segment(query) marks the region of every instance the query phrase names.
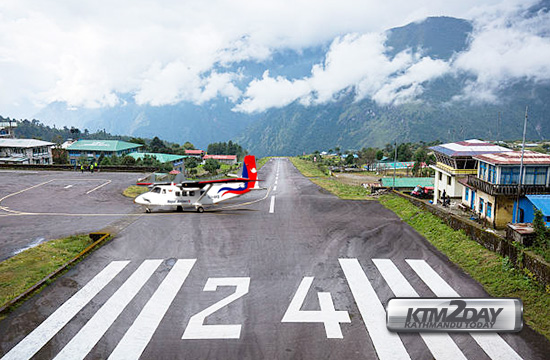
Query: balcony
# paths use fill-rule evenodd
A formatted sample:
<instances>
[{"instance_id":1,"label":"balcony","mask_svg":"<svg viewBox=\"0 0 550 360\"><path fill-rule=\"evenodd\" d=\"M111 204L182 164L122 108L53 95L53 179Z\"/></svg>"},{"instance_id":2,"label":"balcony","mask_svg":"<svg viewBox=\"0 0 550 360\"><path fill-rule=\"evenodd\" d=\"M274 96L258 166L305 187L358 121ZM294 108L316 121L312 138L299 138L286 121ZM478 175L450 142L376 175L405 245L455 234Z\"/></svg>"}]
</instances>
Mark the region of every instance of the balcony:
<instances>
[{"instance_id":1,"label":"balcony","mask_svg":"<svg viewBox=\"0 0 550 360\"><path fill-rule=\"evenodd\" d=\"M493 184L480 179L477 176L469 175L466 184L476 189L493 196L497 196L501 195L508 196L518 196L518 185L516 184L509 185L497 184ZM521 195L532 194L550 194L550 188L545 185L541 185L523 184L521 187Z\"/></svg>"}]
</instances>

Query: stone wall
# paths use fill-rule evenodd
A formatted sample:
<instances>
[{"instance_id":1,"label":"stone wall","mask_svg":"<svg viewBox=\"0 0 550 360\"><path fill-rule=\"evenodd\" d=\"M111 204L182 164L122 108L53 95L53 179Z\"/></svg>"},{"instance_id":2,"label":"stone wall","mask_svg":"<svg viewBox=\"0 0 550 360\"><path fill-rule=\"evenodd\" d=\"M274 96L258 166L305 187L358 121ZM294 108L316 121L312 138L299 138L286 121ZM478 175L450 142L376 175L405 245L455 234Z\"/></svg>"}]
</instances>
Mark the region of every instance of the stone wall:
<instances>
[{"instance_id":1,"label":"stone wall","mask_svg":"<svg viewBox=\"0 0 550 360\"><path fill-rule=\"evenodd\" d=\"M510 261L518 268L524 268L533 274L534 278L545 286L550 286L550 264L541 257L529 251L518 248L513 242L494 233L484 230L480 225L475 222L461 218L448 212L442 210L436 206L422 201L406 194L395 192L398 195L408 200L413 204L423 210L426 210L442 219L450 227L455 230L462 230L471 238L486 248L499 254L505 257L509 257Z\"/></svg>"}]
</instances>

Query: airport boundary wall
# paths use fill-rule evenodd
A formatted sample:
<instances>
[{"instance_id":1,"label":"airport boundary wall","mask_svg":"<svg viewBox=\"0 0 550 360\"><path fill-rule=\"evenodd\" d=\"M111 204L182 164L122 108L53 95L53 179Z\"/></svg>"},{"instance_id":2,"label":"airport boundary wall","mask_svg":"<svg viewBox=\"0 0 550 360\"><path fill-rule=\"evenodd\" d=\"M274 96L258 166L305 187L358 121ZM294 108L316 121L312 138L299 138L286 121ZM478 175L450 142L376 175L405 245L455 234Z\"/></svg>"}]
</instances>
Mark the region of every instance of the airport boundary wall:
<instances>
[{"instance_id":1,"label":"airport boundary wall","mask_svg":"<svg viewBox=\"0 0 550 360\"><path fill-rule=\"evenodd\" d=\"M75 171L75 166L70 164L63 165L57 164L48 165L30 164L0 164L0 170L4 169L19 170L37 170L60 171ZM125 166L120 165L114 166L99 166L99 171L110 172L146 172L148 173L157 171L158 169L154 167ZM80 168L77 168L77 171L80 171Z\"/></svg>"},{"instance_id":2,"label":"airport boundary wall","mask_svg":"<svg viewBox=\"0 0 550 360\"><path fill-rule=\"evenodd\" d=\"M395 191L396 194L406 199L414 205L423 210L428 211L442 219L448 226L455 230L462 230L472 239L488 249L510 259L516 268L528 270L527 274L548 288L550 287L550 264L540 256L528 250L523 249L517 244L510 240L491 232L486 231L478 224L472 221L463 219L451 213L444 211L433 205L424 202L411 196Z\"/></svg>"}]
</instances>

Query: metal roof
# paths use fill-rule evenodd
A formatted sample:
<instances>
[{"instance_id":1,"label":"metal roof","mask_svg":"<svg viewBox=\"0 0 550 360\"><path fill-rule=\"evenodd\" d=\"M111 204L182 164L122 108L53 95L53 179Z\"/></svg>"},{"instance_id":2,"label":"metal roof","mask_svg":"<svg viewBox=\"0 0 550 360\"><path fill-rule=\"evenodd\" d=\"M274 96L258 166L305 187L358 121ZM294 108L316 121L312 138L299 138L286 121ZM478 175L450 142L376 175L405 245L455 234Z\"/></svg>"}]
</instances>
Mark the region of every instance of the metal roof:
<instances>
[{"instance_id":1,"label":"metal roof","mask_svg":"<svg viewBox=\"0 0 550 360\"><path fill-rule=\"evenodd\" d=\"M0 147L10 147L25 148L29 148L47 146L52 146L55 144L53 143L35 139L0 139Z\"/></svg>"},{"instance_id":2,"label":"metal roof","mask_svg":"<svg viewBox=\"0 0 550 360\"><path fill-rule=\"evenodd\" d=\"M507 148L495 145L490 143L475 139L463 141L453 143L449 143L430 147L431 150L439 152L450 157L470 157L481 154L488 153L508 152L513 150Z\"/></svg>"},{"instance_id":3,"label":"metal roof","mask_svg":"<svg viewBox=\"0 0 550 360\"><path fill-rule=\"evenodd\" d=\"M400 178L395 177L395 188L413 188L417 186L417 185L422 186L434 186L434 177L422 177ZM390 187L394 186L392 176L387 178L381 178L382 186L386 187Z\"/></svg>"},{"instance_id":4,"label":"metal roof","mask_svg":"<svg viewBox=\"0 0 550 360\"><path fill-rule=\"evenodd\" d=\"M526 196L531 203L538 209L542 212L544 216L550 216L550 195L526 195Z\"/></svg>"},{"instance_id":5,"label":"metal roof","mask_svg":"<svg viewBox=\"0 0 550 360\"><path fill-rule=\"evenodd\" d=\"M142 159L147 155L153 157L154 157L159 161L163 163L166 162L172 162L184 159L187 157L180 155L169 154L159 153L141 153L135 152L128 154L128 155L136 159Z\"/></svg>"},{"instance_id":6,"label":"metal roof","mask_svg":"<svg viewBox=\"0 0 550 360\"><path fill-rule=\"evenodd\" d=\"M521 165L521 151L514 151L512 152L500 153L486 154L475 156L474 159L489 163L495 165ZM525 150L523 164L526 165L550 165L550 155L540 153L528 150Z\"/></svg>"},{"instance_id":7,"label":"metal roof","mask_svg":"<svg viewBox=\"0 0 550 360\"><path fill-rule=\"evenodd\" d=\"M143 145L123 141L119 140L79 140L68 146L66 150L95 151L105 151L110 152L119 151L141 147Z\"/></svg>"},{"instance_id":8,"label":"metal roof","mask_svg":"<svg viewBox=\"0 0 550 360\"><path fill-rule=\"evenodd\" d=\"M208 159L210 158L218 160L236 160L237 156L235 155L206 155L205 154L204 159Z\"/></svg>"}]
</instances>

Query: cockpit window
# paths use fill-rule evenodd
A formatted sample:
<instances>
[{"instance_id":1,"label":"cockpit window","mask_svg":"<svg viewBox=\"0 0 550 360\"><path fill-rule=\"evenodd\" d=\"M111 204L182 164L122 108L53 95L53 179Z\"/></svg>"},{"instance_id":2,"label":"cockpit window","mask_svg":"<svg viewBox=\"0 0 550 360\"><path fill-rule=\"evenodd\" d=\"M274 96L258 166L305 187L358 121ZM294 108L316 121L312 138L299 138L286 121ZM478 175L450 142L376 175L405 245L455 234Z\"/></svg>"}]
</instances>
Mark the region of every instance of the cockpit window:
<instances>
[{"instance_id":1,"label":"cockpit window","mask_svg":"<svg viewBox=\"0 0 550 360\"><path fill-rule=\"evenodd\" d=\"M161 189L157 187L156 187L152 189L151 192L156 193L160 193L160 191Z\"/></svg>"},{"instance_id":2,"label":"cockpit window","mask_svg":"<svg viewBox=\"0 0 550 360\"><path fill-rule=\"evenodd\" d=\"M166 194L166 189L162 189L162 194Z\"/></svg>"}]
</instances>

